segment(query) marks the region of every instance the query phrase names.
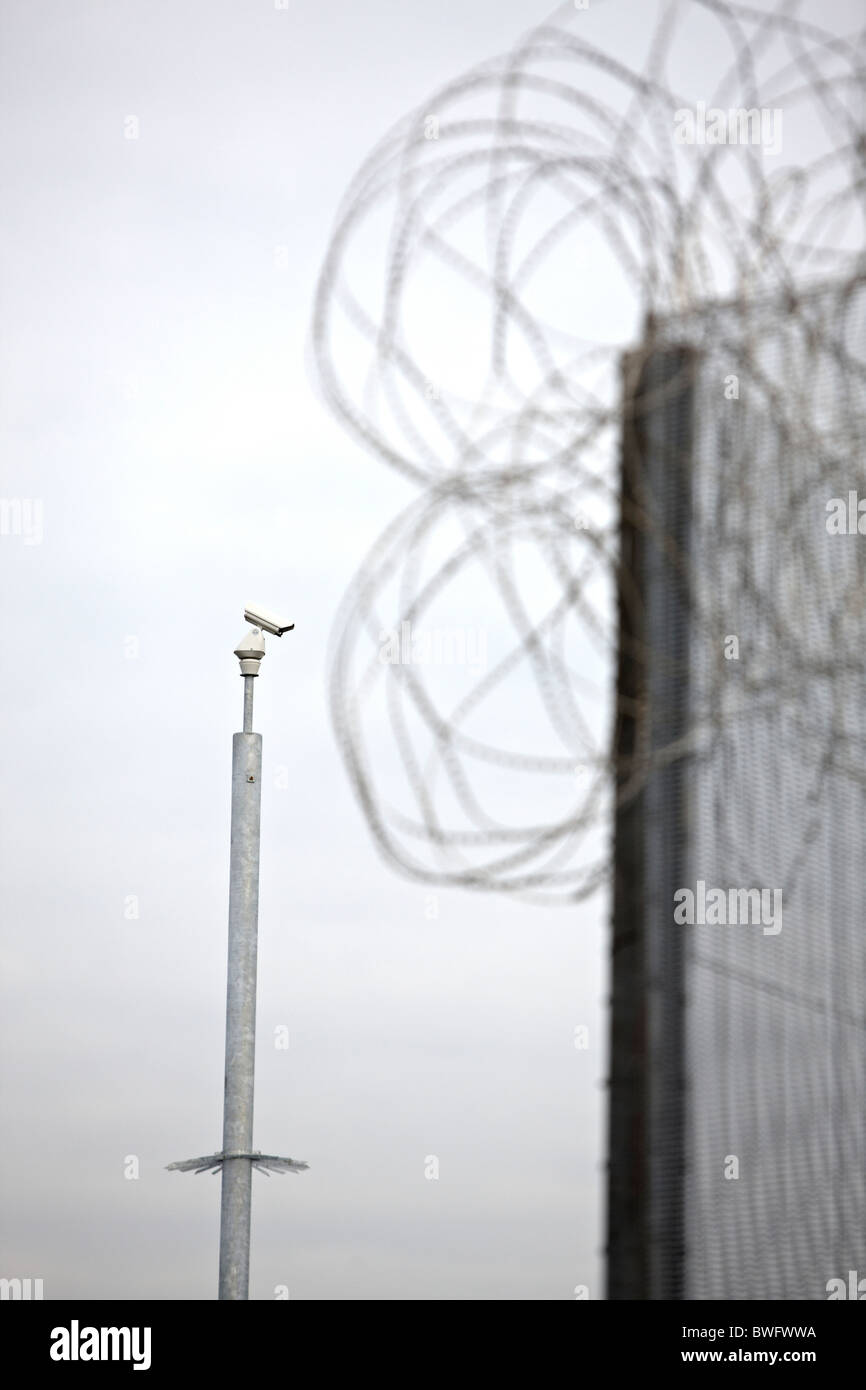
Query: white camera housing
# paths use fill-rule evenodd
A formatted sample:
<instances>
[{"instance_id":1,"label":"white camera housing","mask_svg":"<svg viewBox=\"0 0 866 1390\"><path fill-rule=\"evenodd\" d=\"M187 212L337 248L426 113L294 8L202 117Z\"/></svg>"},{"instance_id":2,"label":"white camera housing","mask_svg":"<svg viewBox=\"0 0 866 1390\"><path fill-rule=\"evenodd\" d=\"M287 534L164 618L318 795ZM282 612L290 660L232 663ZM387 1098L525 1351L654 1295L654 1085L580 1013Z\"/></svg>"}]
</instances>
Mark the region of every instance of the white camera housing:
<instances>
[{"instance_id":1,"label":"white camera housing","mask_svg":"<svg viewBox=\"0 0 866 1390\"><path fill-rule=\"evenodd\" d=\"M245 620L249 622L254 626L279 637L294 628L294 623L288 622L256 605L246 605L244 612Z\"/></svg>"}]
</instances>

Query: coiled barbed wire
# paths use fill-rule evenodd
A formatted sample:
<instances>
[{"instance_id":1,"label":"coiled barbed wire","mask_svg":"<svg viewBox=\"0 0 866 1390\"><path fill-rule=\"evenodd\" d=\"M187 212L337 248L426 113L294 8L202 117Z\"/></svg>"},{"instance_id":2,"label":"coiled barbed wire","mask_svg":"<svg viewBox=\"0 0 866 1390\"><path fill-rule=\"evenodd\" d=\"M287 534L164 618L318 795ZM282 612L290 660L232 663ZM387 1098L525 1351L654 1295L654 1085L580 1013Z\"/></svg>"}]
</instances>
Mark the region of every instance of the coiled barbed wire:
<instances>
[{"instance_id":1,"label":"coiled barbed wire","mask_svg":"<svg viewBox=\"0 0 866 1390\"><path fill-rule=\"evenodd\" d=\"M828 670L859 680L861 663L840 638L839 625L862 615L862 565L856 560L824 634L802 633L802 597L822 576L814 508L863 477L865 362L843 325L863 283L866 117L863 30L835 33L803 17L800 3L764 9L717 0L617 6L633 47L642 39L647 57L638 67L589 38L589 16L610 8L593 0L592 11L564 5L507 53L460 76L400 122L372 152L347 191L320 277L313 323L314 357L325 402L357 441L400 474L417 493L377 540L343 602L331 646L331 713L348 773L379 847L393 865L423 881L515 893L536 902L574 901L592 894L609 874L611 809L637 793L651 767L724 743L732 717L764 699L784 714L790 738L811 740L812 793L835 760L851 765L850 738L814 686ZM643 601L621 526L642 535L681 579L694 660L700 645L704 671L685 732L628 750L610 733L644 696L614 683L619 636L634 633L629 657L642 669L651 657L638 619ZM669 500L655 495L645 474L621 497L623 441L701 375L702 428L726 461L712 498L696 498L688 546L671 529ZM734 690L718 674L735 610L763 649ZM754 430L772 420L776 441L806 463L788 472L766 458L756 482ZM736 574L695 574L720 526L727 529ZM678 369L657 382L645 369L659 351L680 352ZM686 448L666 440L668 478L681 489ZM825 419L820 389L833 380L834 419ZM708 398L705 374L726 367Z\"/></svg>"}]
</instances>

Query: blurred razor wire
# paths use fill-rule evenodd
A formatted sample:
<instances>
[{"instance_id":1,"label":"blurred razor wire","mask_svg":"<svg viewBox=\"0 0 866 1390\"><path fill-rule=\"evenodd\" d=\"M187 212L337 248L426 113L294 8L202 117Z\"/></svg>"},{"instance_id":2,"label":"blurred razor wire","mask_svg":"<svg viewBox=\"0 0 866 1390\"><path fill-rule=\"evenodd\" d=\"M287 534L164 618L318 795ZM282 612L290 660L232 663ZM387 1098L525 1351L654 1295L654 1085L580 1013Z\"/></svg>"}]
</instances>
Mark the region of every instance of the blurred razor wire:
<instances>
[{"instance_id":1,"label":"blurred razor wire","mask_svg":"<svg viewBox=\"0 0 866 1390\"><path fill-rule=\"evenodd\" d=\"M866 149L863 29L823 28L794 3L767 8L705 0L618 7L641 63L629 67L620 44L590 42L590 22L614 7L593 0L591 10L564 4L508 52L449 82L389 132L359 170L341 206L318 286L312 335L318 376L328 406L358 443L405 478L408 502L380 535L345 597L332 639L331 713L347 771L378 845L391 864L421 881L511 893L542 904L586 899L610 876L612 817L638 795L650 772L686 757L742 757L729 733L745 710L772 709L775 735L799 750L808 804L819 804L824 779L835 771L862 781L866 748L847 711L862 694L863 562L850 550L818 622L811 601L826 569L826 503L863 481L864 407L863 259ZM652 720L644 718L652 657L637 553L671 575L688 630L692 684L687 720L665 718L664 703L686 675L676 644L656 643ZM683 475L701 446L716 451L710 485L690 490ZM700 408L685 437L654 422L692 400L698 379ZM667 453L663 487L642 463L651 436ZM778 448L756 460L755 439L770 421ZM792 829L785 849L795 876L802 846ZM739 634L749 645L733 664L730 640ZM746 865L748 842L730 846Z\"/></svg>"}]
</instances>

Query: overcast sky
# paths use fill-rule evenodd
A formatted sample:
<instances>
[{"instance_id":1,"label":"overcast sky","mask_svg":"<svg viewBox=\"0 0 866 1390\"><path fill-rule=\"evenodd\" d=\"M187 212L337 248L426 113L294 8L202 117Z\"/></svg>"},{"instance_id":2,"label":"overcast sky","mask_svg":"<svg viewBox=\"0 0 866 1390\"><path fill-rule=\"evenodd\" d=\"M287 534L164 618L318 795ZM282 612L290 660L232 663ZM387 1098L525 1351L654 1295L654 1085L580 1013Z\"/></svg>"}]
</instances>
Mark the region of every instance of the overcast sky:
<instances>
[{"instance_id":1,"label":"overcast sky","mask_svg":"<svg viewBox=\"0 0 866 1390\"><path fill-rule=\"evenodd\" d=\"M310 377L311 300L338 204L355 170L384 131L449 78L507 47L550 8L534 0L439 0L435 3L241 0L5 0L0 21L2 240L2 497L41 503L42 535L0 537L4 642L2 1096L0 1276L43 1278L45 1298L215 1298L220 1179L165 1172L166 1163L219 1150L221 1140L231 735L241 724L242 689L233 652L248 597L289 613L297 630L269 648L258 686L256 724L265 740L255 1147L310 1162L300 1177L254 1176L251 1298L268 1299L283 1285L294 1299L571 1299L578 1284L600 1298L607 899L577 910L544 910L495 897L441 890L431 921L426 888L398 878L378 858L340 763L327 713L326 646L338 602L377 534L413 491L361 453L324 410ZM630 0L605 32L626 61L643 60L624 14L644 7ZM589 1028L589 1049L574 1048L577 1026ZM289 1050L273 1045L279 1027L289 1028Z\"/></svg>"}]
</instances>

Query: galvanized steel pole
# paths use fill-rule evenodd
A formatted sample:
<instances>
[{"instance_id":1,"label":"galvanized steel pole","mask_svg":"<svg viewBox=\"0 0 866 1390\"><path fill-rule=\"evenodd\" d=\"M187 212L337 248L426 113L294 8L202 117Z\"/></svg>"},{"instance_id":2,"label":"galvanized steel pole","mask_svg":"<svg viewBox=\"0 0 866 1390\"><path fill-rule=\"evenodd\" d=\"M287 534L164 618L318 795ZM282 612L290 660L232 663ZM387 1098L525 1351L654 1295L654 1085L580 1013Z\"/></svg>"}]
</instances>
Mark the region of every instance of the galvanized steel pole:
<instances>
[{"instance_id":1,"label":"galvanized steel pole","mask_svg":"<svg viewBox=\"0 0 866 1390\"><path fill-rule=\"evenodd\" d=\"M223 1148L219 1267L219 1300L248 1300L252 1170L254 1086L262 744L261 734L251 732L253 675L245 675L244 732L233 735L231 836Z\"/></svg>"},{"instance_id":2,"label":"galvanized steel pole","mask_svg":"<svg viewBox=\"0 0 866 1390\"><path fill-rule=\"evenodd\" d=\"M249 1298L249 1280L252 1168L266 1172L299 1173L310 1166L304 1161L253 1151L253 1128L262 749L262 736L252 731L254 683L266 650L262 629L280 637L295 626L249 605L243 613L248 622L257 624L244 634L235 650L244 680L243 732L233 735L230 873L223 1138L222 1152L168 1164L168 1169L200 1172L222 1170L218 1299L241 1301Z\"/></svg>"}]
</instances>

